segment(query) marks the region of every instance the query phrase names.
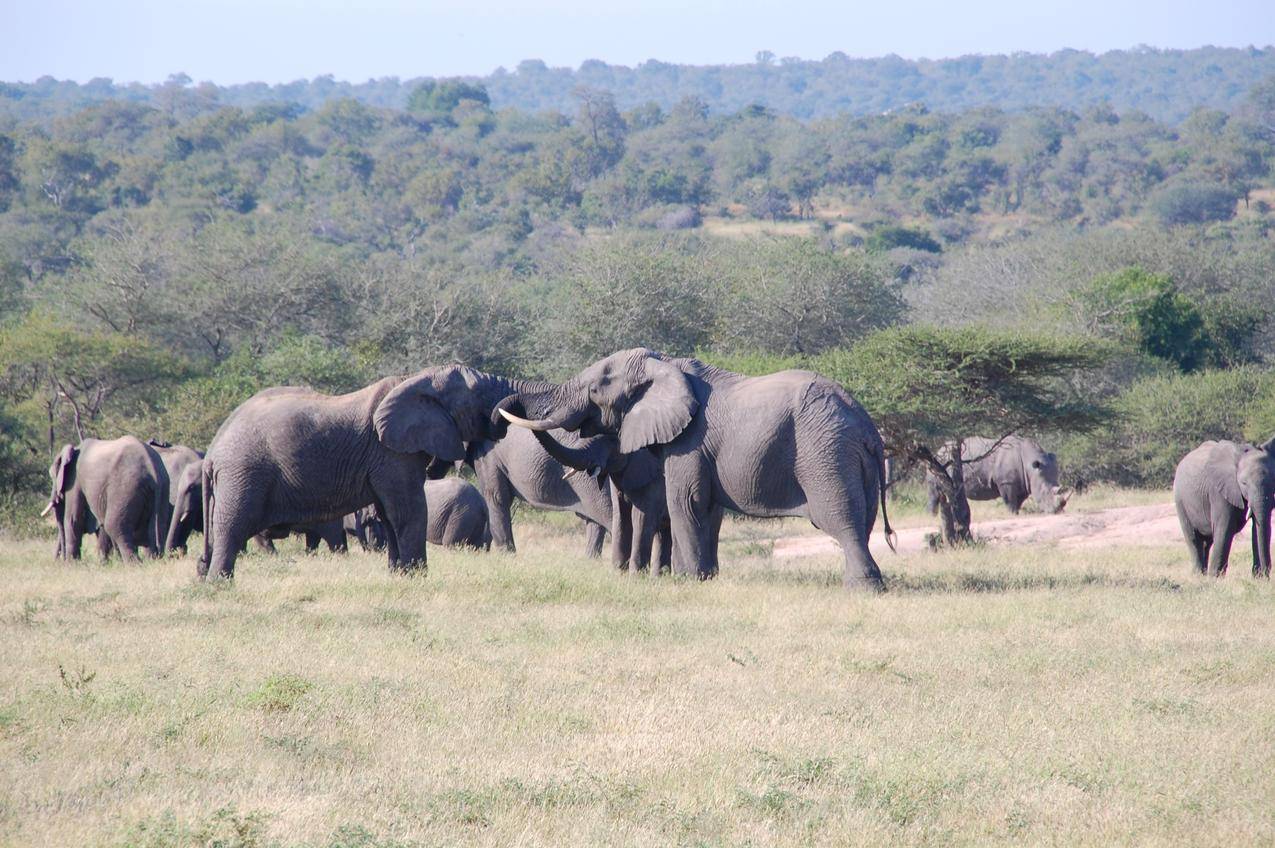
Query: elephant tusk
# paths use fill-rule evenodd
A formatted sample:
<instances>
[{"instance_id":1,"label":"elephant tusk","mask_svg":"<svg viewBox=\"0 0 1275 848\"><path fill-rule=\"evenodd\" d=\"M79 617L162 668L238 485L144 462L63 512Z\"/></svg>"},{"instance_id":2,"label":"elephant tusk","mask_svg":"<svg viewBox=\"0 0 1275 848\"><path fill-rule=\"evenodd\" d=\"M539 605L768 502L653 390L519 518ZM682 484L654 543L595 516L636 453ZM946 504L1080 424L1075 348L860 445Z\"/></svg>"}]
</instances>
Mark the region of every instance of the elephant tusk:
<instances>
[{"instance_id":1,"label":"elephant tusk","mask_svg":"<svg viewBox=\"0 0 1275 848\"><path fill-rule=\"evenodd\" d=\"M555 428L548 419L542 419L535 421L528 420L512 414L503 408L498 410L503 417L510 423L522 427L535 431L547 431Z\"/></svg>"},{"instance_id":2,"label":"elephant tusk","mask_svg":"<svg viewBox=\"0 0 1275 848\"><path fill-rule=\"evenodd\" d=\"M579 469L572 468L568 468L565 472L562 477L563 481L569 479L579 473Z\"/></svg>"},{"instance_id":3,"label":"elephant tusk","mask_svg":"<svg viewBox=\"0 0 1275 848\"><path fill-rule=\"evenodd\" d=\"M53 501L50 501L46 506L42 512L40 513L40 517L43 518L53 509L54 505Z\"/></svg>"}]
</instances>

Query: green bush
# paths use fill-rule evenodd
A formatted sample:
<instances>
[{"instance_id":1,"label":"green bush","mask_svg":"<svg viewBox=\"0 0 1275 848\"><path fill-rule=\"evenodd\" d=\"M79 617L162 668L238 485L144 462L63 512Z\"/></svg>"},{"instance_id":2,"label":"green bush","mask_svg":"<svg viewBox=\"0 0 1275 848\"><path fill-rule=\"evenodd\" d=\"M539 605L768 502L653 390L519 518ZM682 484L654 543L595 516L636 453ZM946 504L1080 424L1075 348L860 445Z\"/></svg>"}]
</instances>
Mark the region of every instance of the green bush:
<instances>
[{"instance_id":1,"label":"green bush","mask_svg":"<svg viewBox=\"0 0 1275 848\"><path fill-rule=\"evenodd\" d=\"M875 229L864 243L865 249L874 253L900 247L935 253L942 253L942 246L928 231L918 228L890 225Z\"/></svg>"},{"instance_id":2,"label":"green bush","mask_svg":"<svg viewBox=\"0 0 1275 848\"><path fill-rule=\"evenodd\" d=\"M1160 222L1166 225L1194 224L1230 220L1235 214L1237 196L1234 190L1218 185L1191 183L1163 188L1154 195L1149 202L1150 209Z\"/></svg>"},{"instance_id":3,"label":"green bush","mask_svg":"<svg viewBox=\"0 0 1275 848\"><path fill-rule=\"evenodd\" d=\"M1078 475L1090 479L1103 479L1128 485L1169 486L1180 458L1204 441L1212 439L1250 440L1266 438L1275 428L1275 373L1248 366L1225 370L1208 370L1190 374L1151 377L1139 380L1113 402L1115 416L1099 432L1066 440L1059 449L1064 465Z\"/></svg>"}]
</instances>

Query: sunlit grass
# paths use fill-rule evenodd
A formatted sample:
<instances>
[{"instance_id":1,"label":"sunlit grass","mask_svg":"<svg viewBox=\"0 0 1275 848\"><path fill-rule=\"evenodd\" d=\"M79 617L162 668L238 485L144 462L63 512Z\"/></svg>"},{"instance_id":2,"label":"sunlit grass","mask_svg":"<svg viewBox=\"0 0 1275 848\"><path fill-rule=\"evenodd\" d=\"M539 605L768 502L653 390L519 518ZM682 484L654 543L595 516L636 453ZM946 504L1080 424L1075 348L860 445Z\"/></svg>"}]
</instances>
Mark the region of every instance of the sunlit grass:
<instances>
[{"instance_id":1,"label":"sunlit grass","mask_svg":"<svg viewBox=\"0 0 1275 848\"><path fill-rule=\"evenodd\" d=\"M196 583L190 559L131 566L53 563L46 543L4 543L0 565L0 843L41 845L452 845L1263 844L1275 836L1275 590L1236 569L1220 584L1194 578L1177 547L1096 551L991 548L883 559L891 591L880 597L847 596L839 588L839 558L770 559L766 540L797 523L726 522L721 578L708 584L629 577L579 555L581 533L571 522L522 521L518 556L433 550L427 577L391 577L380 555L305 556L290 542L279 557L247 556L233 586Z\"/></svg>"}]
</instances>

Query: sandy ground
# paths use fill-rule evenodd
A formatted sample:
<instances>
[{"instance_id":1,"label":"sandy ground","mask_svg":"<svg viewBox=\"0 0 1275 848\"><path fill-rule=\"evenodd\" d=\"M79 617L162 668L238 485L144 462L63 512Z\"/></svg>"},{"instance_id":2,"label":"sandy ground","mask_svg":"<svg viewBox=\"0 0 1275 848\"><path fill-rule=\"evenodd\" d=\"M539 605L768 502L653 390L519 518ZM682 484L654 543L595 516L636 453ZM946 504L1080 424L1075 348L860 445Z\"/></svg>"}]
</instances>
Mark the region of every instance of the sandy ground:
<instances>
[{"instance_id":1,"label":"sandy ground","mask_svg":"<svg viewBox=\"0 0 1275 848\"><path fill-rule=\"evenodd\" d=\"M1111 508L1097 511L1055 515L1021 514L1015 517L1006 513L1003 519L975 521L972 527L975 537L988 544L1014 546L1053 544L1076 548L1167 545L1181 543L1181 533L1172 502L1142 506ZM839 551L839 545L829 536L814 535L778 538L772 550L775 557L795 557L825 555ZM928 548L927 536L937 531L937 517L933 526L913 527L898 530L898 552L915 552ZM875 556L888 551L879 523L869 544Z\"/></svg>"}]
</instances>

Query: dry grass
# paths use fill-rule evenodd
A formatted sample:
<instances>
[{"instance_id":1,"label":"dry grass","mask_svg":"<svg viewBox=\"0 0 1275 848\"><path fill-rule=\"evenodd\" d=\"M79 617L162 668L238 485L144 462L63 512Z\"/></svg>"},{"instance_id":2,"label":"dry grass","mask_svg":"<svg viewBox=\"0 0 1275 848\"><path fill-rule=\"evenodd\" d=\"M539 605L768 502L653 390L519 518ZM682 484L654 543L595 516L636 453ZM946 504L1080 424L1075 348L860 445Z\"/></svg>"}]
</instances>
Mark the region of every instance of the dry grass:
<instances>
[{"instance_id":1,"label":"dry grass","mask_svg":"<svg viewBox=\"0 0 1275 848\"><path fill-rule=\"evenodd\" d=\"M515 557L434 551L427 578L391 577L375 555L247 557L234 586L198 585L191 561L156 561L139 567L54 564L44 543L6 543L0 555L0 841L6 844L292 846L490 845L1269 844L1275 837L1275 589L1244 577L1241 565L1216 586L1189 576L1181 550L974 550L888 559L891 592L879 598L843 595L834 559L772 561L755 541L774 532L755 522L728 522L722 578L708 584L628 578L580 557L578 532L544 521L522 524L523 552Z\"/></svg>"}]
</instances>

